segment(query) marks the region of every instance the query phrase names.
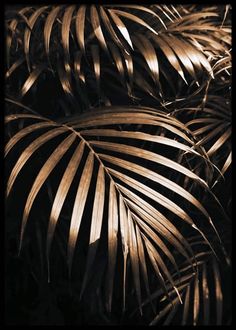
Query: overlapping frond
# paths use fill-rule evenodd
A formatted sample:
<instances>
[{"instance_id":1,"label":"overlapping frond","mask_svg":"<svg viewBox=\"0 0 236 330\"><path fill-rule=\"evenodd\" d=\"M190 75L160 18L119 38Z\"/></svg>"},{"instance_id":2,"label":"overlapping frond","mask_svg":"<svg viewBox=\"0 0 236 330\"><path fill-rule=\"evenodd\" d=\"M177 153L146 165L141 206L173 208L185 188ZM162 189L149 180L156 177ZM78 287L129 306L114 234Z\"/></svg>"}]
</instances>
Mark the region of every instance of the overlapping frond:
<instances>
[{"instance_id":1,"label":"overlapping frond","mask_svg":"<svg viewBox=\"0 0 236 330\"><path fill-rule=\"evenodd\" d=\"M222 266L209 249L205 245L205 243L197 234L189 239L189 243L195 252L196 268L195 272L185 261L179 268L179 273L173 270L172 274L176 287L180 293L181 300L173 289L168 283L167 290L170 298L168 299L162 288L157 290L151 294L150 298L153 304L158 304L158 312L153 318L150 323L151 327L157 324L166 325L186 325L221 325L230 322L228 311L229 310L228 289L224 282L226 274L225 267L228 268L229 266ZM150 302L147 300L142 303L143 309ZM136 310L133 314L134 316L137 312Z\"/></svg>"},{"instance_id":2,"label":"overlapping frond","mask_svg":"<svg viewBox=\"0 0 236 330\"><path fill-rule=\"evenodd\" d=\"M184 265L180 269L181 276L178 280L175 274L176 284L184 304L180 304L179 300L174 291L170 289L169 293L171 296L171 302L167 301L166 297L161 298L161 294L160 291L155 294L156 298L158 296L163 305L159 312L151 322L150 325L154 325L161 321L163 325L177 324L186 325L219 325L225 324L230 321L222 318L228 314L223 314L223 310L227 311L227 296L228 292L224 292L222 288L223 285L221 277L220 265L215 257L210 253L204 252L196 254L198 271L197 273L192 273L190 269Z\"/></svg>"},{"instance_id":3,"label":"overlapping frond","mask_svg":"<svg viewBox=\"0 0 236 330\"><path fill-rule=\"evenodd\" d=\"M200 14L190 7L185 9L181 6L152 5L148 6L128 5L105 5L101 6L89 5L60 5L56 6L28 7L23 9L12 19L7 20L7 43L6 47L8 67L6 75L8 80L16 70L23 70L20 98L29 92L33 86L38 86L41 79L52 76L60 83L65 94L71 99L78 95L87 108L88 104L96 105L102 103L106 105L115 104L114 93L122 94L124 99L133 102L141 99L143 94L148 95L160 104L197 92L210 78L214 78L213 66L220 60L230 59L229 49L231 45L230 28L222 22L214 7L205 8ZM81 91L86 87L92 90L87 96L81 97ZM179 95L180 85L185 95ZM170 83L176 79L178 85ZM163 88L167 83L171 89ZM43 32L38 26L43 26Z\"/></svg>"},{"instance_id":4,"label":"overlapping frond","mask_svg":"<svg viewBox=\"0 0 236 330\"><path fill-rule=\"evenodd\" d=\"M172 250L177 250L193 268L192 249L173 219L178 218L182 226L190 226L192 230L200 233L206 242L211 245L185 205L191 205L205 220L206 224L216 230L206 209L197 198L182 187L180 177L187 177L207 191L209 189L206 183L185 164L178 163L178 154L185 153L200 159L206 157L195 146L190 134L182 123L159 110L123 108L101 109L97 112L70 119L66 118L59 123L35 115L25 114L14 114L6 117L7 126L24 118L24 127L9 140L5 149L6 157L10 157L12 151L22 147L22 152L10 171L6 195L9 196L25 166L38 152L44 160L43 164L35 173L25 201L21 227L20 242L21 247L26 226L37 197L48 178L53 176L57 183L49 216L47 239L47 257L49 261L52 240L60 218L61 211L71 189L72 183L75 188L70 217L70 225L68 243L68 265L71 272L73 257L82 222L90 222L88 254L81 295L85 289L95 258L98 246L104 239L101 235L101 226L107 226L107 236L104 241L107 246L108 275L106 303L109 311L111 307L116 265L115 259L120 250L123 255L123 273L124 303L125 297L127 257L130 261L134 280L134 286L140 308L143 294L141 289L143 280L148 294L150 295L148 280L149 260L159 280L161 286L166 289L166 281L178 292L166 260L178 269ZM55 175L57 166L65 158L62 177ZM86 210L89 198L91 205L91 214ZM175 175L175 180L167 178L170 173ZM91 193L91 186L96 186L95 193ZM50 155L43 152L51 148ZM178 203L179 197L184 202ZM169 139L173 134L175 138Z\"/></svg>"},{"instance_id":5,"label":"overlapping frond","mask_svg":"<svg viewBox=\"0 0 236 330\"><path fill-rule=\"evenodd\" d=\"M14 223L14 234L19 245L19 253L40 254L41 274L47 266L46 280L53 282L59 269L70 283L71 288L86 310L86 318L98 313L106 324L116 317L119 323L143 321L152 325L214 325L229 324L230 303L229 292L230 259L228 253L231 202L228 183L232 159L231 130L231 5L112 4L96 5L79 4L45 5L16 6L16 10L6 10L6 47L5 88L7 105L5 114L6 208L17 219ZM65 260L67 264L58 268L57 260Z\"/></svg>"},{"instance_id":6,"label":"overlapping frond","mask_svg":"<svg viewBox=\"0 0 236 330\"><path fill-rule=\"evenodd\" d=\"M223 159L223 165L221 165L221 171L223 175L231 163L231 130L232 132L230 114L228 110L228 106L224 107L219 103L216 110L216 104L214 109L212 109L205 107L203 111L194 119L188 122L187 125L192 130L194 135L198 137L199 141L198 144L203 146L207 151L208 156L215 160L215 164L219 166ZM221 160L218 160L218 149L223 148L224 152L220 156ZM198 126L197 130L192 128Z\"/></svg>"},{"instance_id":7,"label":"overlapping frond","mask_svg":"<svg viewBox=\"0 0 236 330\"><path fill-rule=\"evenodd\" d=\"M203 147L211 161L219 170L217 177L211 177L208 171L208 168L204 168L205 172L205 177L209 179L208 183L214 186L225 173L230 166L232 161L232 150L231 135L232 131L231 122L231 115L232 117L230 99L212 94L209 95L205 95L204 99L197 97L188 102L188 107L183 107L172 112L176 117L184 121L186 126L190 129L193 135L196 139L196 145ZM200 168L195 170L200 174L202 169L198 166Z\"/></svg>"}]
</instances>

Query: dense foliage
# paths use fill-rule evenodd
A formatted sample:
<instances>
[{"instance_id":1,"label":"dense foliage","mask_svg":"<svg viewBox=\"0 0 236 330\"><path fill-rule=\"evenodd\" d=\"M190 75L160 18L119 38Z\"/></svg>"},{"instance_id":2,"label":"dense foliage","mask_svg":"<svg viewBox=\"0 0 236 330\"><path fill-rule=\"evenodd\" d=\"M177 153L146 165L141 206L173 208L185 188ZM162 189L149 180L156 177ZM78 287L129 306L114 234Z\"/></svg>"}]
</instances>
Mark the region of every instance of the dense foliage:
<instances>
[{"instance_id":1,"label":"dense foliage","mask_svg":"<svg viewBox=\"0 0 236 330\"><path fill-rule=\"evenodd\" d=\"M5 13L6 35L5 107L6 239L6 322L10 325L121 325L125 324L140 325L228 325L231 321L231 80L231 9L229 5L72 5L56 5L7 7Z\"/></svg>"}]
</instances>

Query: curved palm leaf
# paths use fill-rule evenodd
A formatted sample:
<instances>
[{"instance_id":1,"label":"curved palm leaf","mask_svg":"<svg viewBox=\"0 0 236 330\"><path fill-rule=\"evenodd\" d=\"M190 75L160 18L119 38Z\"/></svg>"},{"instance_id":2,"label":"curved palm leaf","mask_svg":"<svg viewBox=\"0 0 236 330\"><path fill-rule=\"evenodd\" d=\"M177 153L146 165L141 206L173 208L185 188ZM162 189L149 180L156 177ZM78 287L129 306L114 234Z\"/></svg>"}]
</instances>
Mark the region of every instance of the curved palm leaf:
<instances>
[{"instance_id":1,"label":"curved palm leaf","mask_svg":"<svg viewBox=\"0 0 236 330\"><path fill-rule=\"evenodd\" d=\"M180 268L181 277L177 279L177 274L173 275L176 279L176 284L184 304L181 305L178 298L173 290L169 288L169 293L171 296L171 302L168 302L165 296L161 298L163 294L160 290L153 294L152 298L158 298L162 302L162 306L159 312L151 322L150 325L154 325L160 322L164 325L174 325L175 323L183 325L217 325L228 324L227 313L223 314L223 310L227 311L227 292L221 278L222 270L218 261L210 252L203 252L196 254L198 273L193 273L188 266L184 265ZM193 244L204 244L201 240Z\"/></svg>"},{"instance_id":2,"label":"curved palm leaf","mask_svg":"<svg viewBox=\"0 0 236 330\"><path fill-rule=\"evenodd\" d=\"M206 8L201 14L189 11L181 6L151 5L153 6L119 5L90 6L62 5L60 6L48 6L20 11L20 16L8 21L9 39L7 46L8 61L11 65L7 72L7 79L18 68L27 65L29 72L24 84L29 80L36 84L40 74L34 74L33 80L31 71L39 73L41 63L49 62L46 73L54 72L54 76L59 80L66 95L70 98L75 94L81 95L80 90L84 84L97 93L97 99L105 103L114 103L111 97L114 92L120 91L133 101L141 93L147 94L161 103L165 103L169 99L176 99L177 92L174 85L172 91L163 93L162 85L176 78L176 74L180 76L183 83L189 85L188 89L184 87L185 93L191 94L200 88L213 74L212 67L217 59L228 56L227 50L231 46L230 31L227 27L221 26L221 22L214 7ZM108 84L104 82L111 79L109 71L117 81L124 81L120 85ZM15 56L11 53L26 59L23 63L14 60ZM97 81L102 77L102 83L99 87L92 81L91 77ZM14 39L21 40L22 46L15 46ZM21 97L31 89L22 88ZM43 23L43 33L36 27ZM78 81L75 86L74 80Z\"/></svg>"},{"instance_id":3,"label":"curved palm leaf","mask_svg":"<svg viewBox=\"0 0 236 330\"><path fill-rule=\"evenodd\" d=\"M125 305L125 296L127 261L130 260L138 303L141 311L142 294L141 288L143 280L149 297L148 274L150 270L149 260L161 285L168 296L167 283L179 294L168 265L169 261L178 270L173 252L173 248L186 259L187 263L193 266L192 258L193 252L188 242L173 219L178 218L184 226L188 226L200 233L206 242L211 246L207 238L185 206L190 204L215 229L209 214L203 205L178 182L178 177L187 177L208 191L208 185L186 165L178 163L178 155L185 152L200 159L204 157L195 146L190 134L182 123L159 110L123 108L110 109L106 108L83 116L64 119L61 123L48 120L40 116L21 114L9 115L5 123L10 124L23 118L25 126L8 141L5 151L7 158L15 148L19 148L22 142L26 143L9 176L6 195L9 196L26 164L31 162L32 156L47 149L50 144L52 148L50 156L43 156L44 162L41 168L37 170L36 177L32 179L25 203L21 227L20 242L21 247L26 226L37 197L48 178L54 177L57 182L48 223L47 244L47 258L49 262L52 241L59 221L61 212L73 183L76 188L70 220L68 244L68 265L71 272L73 257L81 225L88 218L86 207L91 186L96 186L92 204L92 213L90 217L89 244L84 278L81 290L82 295L86 287L100 242L107 244L107 286L106 303L107 309L111 311L116 263L116 257L122 246L123 262L123 301ZM54 174L62 159L69 159L61 179ZM101 233L102 226L107 226L107 236L105 240ZM168 179L168 173L174 173L175 181ZM156 128L154 134L146 132L152 127ZM177 196L185 202L179 204ZM148 150L151 143L153 146L152 151ZM165 188L172 194L166 195ZM168 157L166 153L168 148L170 152ZM30 137L33 142L27 142ZM161 155L163 147L165 152ZM176 138L170 139L170 135Z\"/></svg>"},{"instance_id":4,"label":"curved palm leaf","mask_svg":"<svg viewBox=\"0 0 236 330\"><path fill-rule=\"evenodd\" d=\"M212 162L219 168L221 173L213 184L214 185L217 183L219 178L222 177L230 166L232 160L231 129L231 115L230 102L226 99L220 96L213 95L207 95L206 100L204 100L197 98L192 100L193 107L179 109L174 111L176 116L180 118L185 118L186 123L186 127L190 128L192 133L196 138L198 142L195 144L203 146ZM196 108L195 106L200 100L200 104ZM212 181L212 177L208 182ZM192 103L188 102L189 106ZM222 151L219 153L219 149Z\"/></svg>"},{"instance_id":5,"label":"curved palm leaf","mask_svg":"<svg viewBox=\"0 0 236 330\"><path fill-rule=\"evenodd\" d=\"M175 317L181 313L182 315L181 325L198 325L198 321L201 319L204 325L209 325L210 309L214 315L218 315L214 325L222 325L222 295L220 273L216 259L213 257L207 262L202 257L198 263L198 274L189 273L185 271L186 267L180 270L182 276L181 281L177 280L176 283L183 301L182 305L180 304L178 299L173 297L174 292L170 291L172 298L172 302L167 302L165 298L161 299L166 302L156 317L151 321L150 325L154 325L161 321L162 321L164 325L174 324ZM209 293L209 279L207 278L210 267L214 268L214 274L215 288ZM195 256L199 258L203 255ZM192 315L192 319L190 319L190 315Z\"/></svg>"},{"instance_id":6,"label":"curved palm leaf","mask_svg":"<svg viewBox=\"0 0 236 330\"><path fill-rule=\"evenodd\" d=\"M196 263L196 273L186 262L182 263L179 269L179 273L173 271L172 275L181 297L181 301L171 286L167 283L167 289L171 300L168 300L162 288L157 290L151 294L150 298L145 300L142 304L143 309L151 300L153 304L158 303L158 314L154 317L150 323L151 326L156 324L163 325L213 325L218 325L229 324L230 320L228 301L229 287L224 282L227 277L227 272L230 266L229 264L222 266L212 253L207 248L204 241L197 235L189 238L189 242L195 253ZM137 309L130 315L132 316L136 315Z\"/></svg>"}]
</instances>

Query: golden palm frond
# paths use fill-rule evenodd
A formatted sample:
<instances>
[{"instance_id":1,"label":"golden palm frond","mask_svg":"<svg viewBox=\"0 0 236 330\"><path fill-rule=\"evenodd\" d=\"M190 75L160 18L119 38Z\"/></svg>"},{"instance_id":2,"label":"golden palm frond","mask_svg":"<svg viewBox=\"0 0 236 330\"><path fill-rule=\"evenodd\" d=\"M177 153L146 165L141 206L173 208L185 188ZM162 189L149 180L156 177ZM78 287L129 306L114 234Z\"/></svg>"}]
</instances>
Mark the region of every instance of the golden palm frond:
<instances>
[{"instance_id":1,"label":"golden palm frond","mask_svg":"<svg viewBox=\"0 0 236 330\"><path fill-rule=\"evenodd\" d=\"M109 105L115 103L111 96L118 91L135 102L144 93L149 95L160 103L164 103L171 99L184 97L178 94L181 85L185 95L195 93L214 75L212 68L217 60L227 57L228 51L231 45L230 28L221 24L219 14L214 8L208 7L200 13L189 10L180 6L169 7L165 5L140 6L136 5L112 5L94 6L58 5L60 6L28 7L23 9L13 18L7 20L7 44L6 48L8 65L6 77L9 79L15 71L21 68L24 72L21 91L18 97L22 98L44 75L53 77L59 80L65 93L69 99L73 99L75 94L81 95L80 91L85 86L94 91L100 101ZM90 94L87 99L81 101L87 103L97 103ZM168 92L163 87L167 82L171 88ZM178 88L170 81L178 80ZM115 79L116 83L105 83ZM43 24L43 34L41 28Z\"/></svg>"},{"instance_id":2,"label":"golden palm frond","mask_svg":"<svg viewBox=\"0 0 236 330\"><path fill-rule=\"evenodd\" d=\"M173 325L176 313L181 311L182 316L181 325L200 325L198 324L207 325L211 324L218 325L222 325L223 303L223 297L221 285L221 280L218 262L214 256L211 256L210 260L205 261L203 257L207 255L207 253L203 253L196 256L201 261L198 261L198 274L189 273L185 266L181 272L181 281L176 280L183 302L182 306L176 298L172 298L172 302L168 302L164 297L165 304L156 317L151 321L150 325L155 325L159 321L164 318L163 325L168 325L172 322ZM210 279L212 275L213 271L214 285ZM170 290L170 294L174 295L174 292Z\"/></svg>"},{"instance_id":3,"label":"golden palm frond","mask_svg":"<svg viewBox=\"0 0 236 330\"><path fill-rule=\"evenodd\" d=\"M71 272L74 251L77 243L81 224L86 221L90 223L87 260L85 273L81 291L82 295L87 283L100 241L105 240L107 247L107 261L108 259L106 308L111 311L112 295L117 253L123 250L123 285L125 302L126 260L130 260L138 303L141 310L141 277L144 281L147 293L150 297L148 279L149 267L147 262L148 258L162 286L166 292L166 279L178 293L166 262L165 258L179 270L171 249L175 248L193 267L191 259L193 255L192 249L173 220L173 216L181 221L181 226L187 226L200 233L206 242L211 245L201 228L185 207L190 204L206 221L206 225L216 230L208 212L199 200L181 186L181 177L187 177L202 187L205 191L209 191L208 184L184 164L178 163L178 155L183 153L193 155L197 158L205 158L200 149L196 148L190 133L181 122L159 110L146 108L126 108L117 107L100 109L82 116L62 119L60 123L32 114L13 114L6 117L6 124L10 125L24 118L24 127L9 139L5 149L5 154L10 160L13 153L13 167L10 171L6 193L7 199L28 162L33 164L32 157L40 153L44 161L32 179L25 201L21 227L20 242L21 247L26 225L37 198L48 177L57 181L49 217L47 237L47 258L49 258L53 237L60 218L60 214L73 184L74 194L70 217L70 225L68 241L68 265ZM64 160L62 177L55 174L58 164ZM14 159L14 152L19 147L22 151L18 159ZM107 227L107 238L101 236L102 226ZM90 219L85 211L90 199ZM169 173L174 174L175 180L168 178ZM95 193L91 192L91 186L95 187ZM153 133L147 131L152 127ZM166 196L166 188L170 194ZM177 202L180 198L183 202ZM49 155L47 149L51 150Z\"/></svg>"},{"instance_id":4,"label":"golden palm frond","mask_svg":"<svg viewBox=\"0 0 236 330\"><path fill-rule=\"evenodd\" d=\"M102 324L143 323L153 325L215 325L230 324L230 218L230 180L232 156L231 133L231 5L107 4L101 5L57 4L53 5L23 5L7 7L5 16L6 36L5 92L6 96L5 128L7 251L7 259L19 251L18 259L30 263L24 281L33 276L38 288L38 297L55 287L56 298L62 278L77 311L81 308L84 312L84 323L96 322L98 316ZM23 294L17 289L12 296L13 301L17 295L24 310ZM21 279L22 273L14 270L13 279L17 275Z\"/></svg>"},{"instance_id":5,"label":"golden palm frond","mask_svg":"<svg viewBox=\"0 0 236 330\"><path fill-rule=\"evenodd\" d=\"M215 109L211 109L206 106L197 117L198 118L189 121L186 125L192 129L193 134L199 138L198 144L203 146L207 151L208 156L211 157L213 162L219 167L220 162L222 162L222 156L223 158L223 165L221 165L221 171L223 175L231 163L231 140L230 142L232 128L231 127L231 119L227 104L224 106L226 104L219 103L217 107L215 103ZM221 153L220 161L217 160L218 156L218 149L224 148L224 154ZM193 130L194 125L199 127L197 129ZM223 101L221 99L217 101Z\"/></svg>"},{"instance_id":6,"label":"golden palm frond","mask_svg":"<svg viewBox=\"0 0 236 330\"><path fill-rule=\"evenodd\" d=\"M205 173L204 177L208 177L207 183L214 186L225 173L230 166L232 161L232 152L231 135L232 131L231 122L232 111L231 110L230 99L212 94L207 94L203 100L199 97L194 98L190 101L185 103L189 106L174 110L171 114L185 122L186 127L190 129L193 135L196 139L196 145L203 147L214 165L220 170L216 179L211 175L208 168L204 168ZM199 170L195 169L199 175L203 175L198 163ZM218 152L220 148L221 152Z\"/></svg>"},{"instance_id":7,"label":"golden palm frond","mask_svg":"<svg viewBox=\"0 0 236 330\"><path fill-rule=\"evenodd\" d=\"M228 303L228 289L223 282L227 277L225 269L229 269L229 265L223 267L211 252L207 249L203 249L204 245L204 241L198 236L193 236L189 241L192 248L199 250L195 255L197 266L197 270L195 273L185 262L179 267L180 276L176 271L172 274L181 297L182 303L174 290L168 284L168 291L171 298L168 300L162 289L159 289L151 295L151 300L155 306L155 301L161 305L157 314L150 323L152 326L157 324L168 325L173 325L177 324L186 325L217 325L228 324L230 321L228 313L229 308ZM143 302L143 308L150 302L147 300Z\"/></svg>"}]
</instances>

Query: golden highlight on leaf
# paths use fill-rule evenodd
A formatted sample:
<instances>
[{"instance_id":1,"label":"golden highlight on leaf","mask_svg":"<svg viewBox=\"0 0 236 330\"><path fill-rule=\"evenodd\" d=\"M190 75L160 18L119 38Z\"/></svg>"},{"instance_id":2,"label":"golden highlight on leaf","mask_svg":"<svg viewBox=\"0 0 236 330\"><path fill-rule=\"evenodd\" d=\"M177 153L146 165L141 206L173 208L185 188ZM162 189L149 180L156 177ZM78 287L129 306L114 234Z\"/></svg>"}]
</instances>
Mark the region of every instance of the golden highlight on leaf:
<instances>
[{"instance_id":1,"label":"golden highlight on leaf","mask_svg":"<svg viewBox=\"0 0 236 330\"><path fill-rule=\"evenodd\" d=\"M72 322L108 324L141 323L152 325L230 325L229 291L230 253L230 178L232 159L231 95L232 51L231 20L232 9L230 5L168 4L50 4L52 5L6 6L5 24L6 88L5 139L7 231L11 243L14 235L19 241L19 251L30 263L30 275L35 285L40 287L47 268L48 283L58 277L57 263L66 260L65 265L60 264L59 271L65 275L70 293L79 299L85 314ZM19 228L13 234L10 228Z\"/></svg>"}]
</instances>

